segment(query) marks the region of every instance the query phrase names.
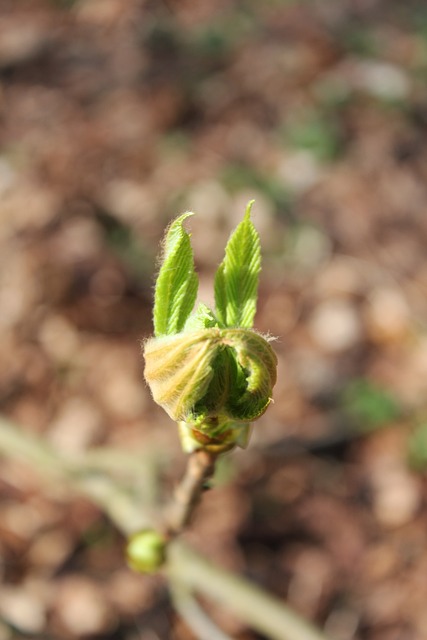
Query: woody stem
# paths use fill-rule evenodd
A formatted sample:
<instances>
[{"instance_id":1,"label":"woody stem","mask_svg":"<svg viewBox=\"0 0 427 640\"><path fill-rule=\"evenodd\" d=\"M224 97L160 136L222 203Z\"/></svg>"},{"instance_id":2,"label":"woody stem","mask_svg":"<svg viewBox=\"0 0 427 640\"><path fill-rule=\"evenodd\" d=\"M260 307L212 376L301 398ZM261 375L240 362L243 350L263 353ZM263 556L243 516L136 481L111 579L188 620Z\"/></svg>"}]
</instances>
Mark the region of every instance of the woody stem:
<instances>
[{"instance_id":1,"label":"woody stem","mask_svg":"<svg viewBox=\"0 0 427 640\"><path fill-rule=\"evenodd\" d=\"M172 502L167 512L167 533L170 537L174 537L180 533L189 523L193 513L200 499L205 483L213 476L215 469L215 464L217 455L203 450L197 450L190 454L185 474L176 489L174 495Z\"/></svg>"}]
</instances>

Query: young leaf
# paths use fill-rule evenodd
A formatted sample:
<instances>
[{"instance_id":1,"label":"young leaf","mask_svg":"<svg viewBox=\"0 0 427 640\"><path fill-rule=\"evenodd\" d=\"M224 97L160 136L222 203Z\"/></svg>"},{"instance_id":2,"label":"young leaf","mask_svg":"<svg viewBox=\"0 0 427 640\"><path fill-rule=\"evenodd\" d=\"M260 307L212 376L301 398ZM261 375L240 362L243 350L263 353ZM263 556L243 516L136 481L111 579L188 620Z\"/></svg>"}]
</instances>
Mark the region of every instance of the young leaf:
<instances>
[{"instance_id":1,"label":"young leaf","mask_svg":"<svg viewBox=\"0 0 427 640\"><path fill-rule=\"evenodd\" d=\"M204 328L210 328L218 326L217 321L212 312L204 303L199 303L196 309L188 318L185 324L184 331L197 331Z\"/></svg>"},{"instance_id":2,"label":"young leaf","mask_svg":"<svg viewBox=\"0 0 427 640\"><path fill-rule=\"evenodd\" d=\"M194 267L193 254L189 235L183 227L183 221L193 213L186 212L171 223L166 234L162 261L155 288L154 311L154 330L155 336L171 335L181 332L193 307L197 296L198 282Z\"/></svg>"},{"instance_id":3,"label":"young leaf","mask_svg":"<svg viewBox=\"0 0 427 640\"><path fill-rule=\"evenodd\" d=\"M258 233L250 219L250 214L253 202L252 200L247 206L243 221L239 224L230 238L226 247L224 260L220 265L215 276L215 292L216 314L221 327L241 327L248 328L252 327L256 308L258 279L261 266L260 245Z\"/></svg>"}]
</instances>

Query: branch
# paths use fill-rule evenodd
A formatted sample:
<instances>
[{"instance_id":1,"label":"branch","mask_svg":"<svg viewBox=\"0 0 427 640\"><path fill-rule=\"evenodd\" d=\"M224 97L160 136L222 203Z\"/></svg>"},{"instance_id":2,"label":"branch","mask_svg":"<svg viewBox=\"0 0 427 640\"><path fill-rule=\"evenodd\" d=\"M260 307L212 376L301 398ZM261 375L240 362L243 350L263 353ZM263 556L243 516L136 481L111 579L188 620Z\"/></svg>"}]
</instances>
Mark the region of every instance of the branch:
<instances>
[{"instance_id":1,"label":"branch","mask_svg":"<svg viewBox=\"0 0 427 640\"><path fill-rule=\"evenodd\" d=\"M166 570L171 580L178 580L184 583L187 588L197 591L209 597L228 608L249 626L265 635L272 640L329 640L320 631L300 617L282 602L243 578L228 572L210 563L181 542L176 541L170 545Z\"/></svg>"},{"instance_id":2,"label":"branch","mask_svg":"<svg viewBox=\"0 0 427 640\"><path fill-rule=\"evenodd\" d=\"M169 587L173 603L176 610L198 638L200 640L233 640L216 626L204 611L193 596L190 589L181 583L170 581Z\"/></svg>"},{"instance_id":3,"label":"branch","mask_svg":"<svg viewBox=\"0 0 427 640\"><path fill-rule=\"evenodd\" d=\"M172 583L181 583L187 590L197 591L226 606L237 615L249 626L273 640L328 640L323 634L297 615L278 599L268 594L255 585L210 563L179 540L173 540L168 546L167 562L164 571ZM39 438L26 434L11 422L0 417L0 452L10 457L19 459L35 467L42 476L55 477L66 482L75 490L85 495L104 510L117 527L127 536L153 524L152 515L142 509L137 496L112 478L106 475L87 473L84 463L75 463L58 454Z\"/></svg>"},{"instance_id":4,"label":"branch","mask_svg":"<svg viewBox=\"0 0 427 640\"><path fill-rule=\"evenodd\" d=\"M111 519L123 533L130 534L156 523L156 516L139 503L140 496L107 473L103 473L101 469L94 468L92 461L92 456L89 452L86 459L70 459L57 452L44 440L28 433L10 421L0 416L0 452L6 456L23 462L36 469L44 481L59 481L69 486L71 490L84 494L107 513Z\"/></svg>"},{"instance_id":5,"label":"branch","mask_svg":"<svg viewBox=\"0 0 427 640\"><path fill-rule=\"evenodd\" d=\"M199 502L205 483L214 475L215 467L216 455L203 450L197 450L190 454L185 474L183 478L175 491L174 498L166 514L167 528L167 533L170 537L174 537L180 533L189 522L193 514L195 508Z\"/></svg>"}]
</instances>

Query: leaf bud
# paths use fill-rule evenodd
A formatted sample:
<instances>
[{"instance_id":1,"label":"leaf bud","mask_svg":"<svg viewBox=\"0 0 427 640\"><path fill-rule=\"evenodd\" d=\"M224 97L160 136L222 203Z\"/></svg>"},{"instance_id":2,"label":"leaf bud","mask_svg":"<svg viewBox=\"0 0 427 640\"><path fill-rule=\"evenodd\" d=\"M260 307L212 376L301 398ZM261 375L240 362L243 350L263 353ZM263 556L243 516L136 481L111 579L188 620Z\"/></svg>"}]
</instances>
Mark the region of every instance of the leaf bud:
<instances>
[{"instance_id":1,"label":"leaf bud","mask_svg":"<svg viewBox=\"0 0 427 640\"><path fill-rule=\"evenodd\" d=\"M140 573L154 573L163 565L166 555L166 540L163 535L156 531L151 529L147 529L134 534L128 541L126 552L128 566L132 569Z\"/></svg>"},{"instance_id":2,"label":"leaf bud","mask_svg":"<svg viewBox=\"0 0 427 640\"><path fill-rule=\"evenodd\" d=\"M210 445L230 448L243 439L248 430L250 422L260 417L271 402L272 390L276 381L277 358L269 343L264 337L250 329L213 327L194 331L186 331L170 336L148 339L144 346L145 364L145 377L155 401L162 406L171 418L180 423L182 433L186 428L194 444L193 448L206 448ZM190 443L183 447L189 451Z\"/></svg>"}]
</instances>

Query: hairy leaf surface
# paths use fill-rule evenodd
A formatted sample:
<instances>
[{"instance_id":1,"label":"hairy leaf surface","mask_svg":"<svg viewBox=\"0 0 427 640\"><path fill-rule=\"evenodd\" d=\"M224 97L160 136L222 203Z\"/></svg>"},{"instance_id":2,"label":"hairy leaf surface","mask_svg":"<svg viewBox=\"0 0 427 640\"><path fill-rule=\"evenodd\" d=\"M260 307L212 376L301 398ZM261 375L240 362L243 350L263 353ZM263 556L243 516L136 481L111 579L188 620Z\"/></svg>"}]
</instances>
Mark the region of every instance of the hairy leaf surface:
<instances>
[{"instance_id":1,"label":"hairy leaf surface","mask_svg":"<svg viewBox=\"0 0 427 640\"><path fill-rule=\"evenodd\" d=\"M154 307L154 330L155 336L173 335L182 331L186 321L192 310L196 299L198 287L198 280L195 271L193 253L190 241L190 237L183 227L183 221L193 213L187 212L182 215L172 222L167 231L164 243L164 248L160 270L156 281Z\"/></svg>"},{"instance_id":2,"label":"hairy leaf surface","mask_svg":"<svg viewBox=\"0 0 427 640\"><path fill-rule=\"evenodd\" d=\"M215 276L215 292L216 314L221 327L235 327L252 328L256 309L258 282L261 266L260 243L258 234L250 218L250 213L253 201L248 204L243 221L239 224L227 243L224 260L220 265Z\"/></svg>"}]
</instances>

